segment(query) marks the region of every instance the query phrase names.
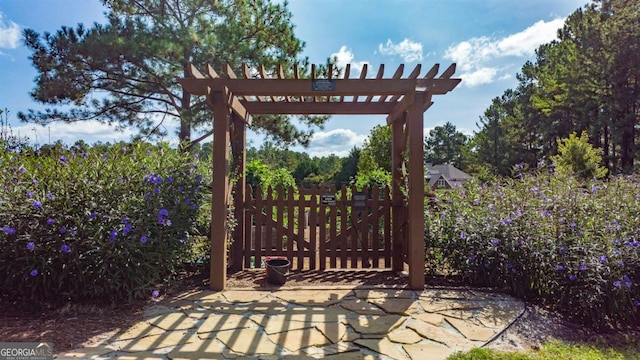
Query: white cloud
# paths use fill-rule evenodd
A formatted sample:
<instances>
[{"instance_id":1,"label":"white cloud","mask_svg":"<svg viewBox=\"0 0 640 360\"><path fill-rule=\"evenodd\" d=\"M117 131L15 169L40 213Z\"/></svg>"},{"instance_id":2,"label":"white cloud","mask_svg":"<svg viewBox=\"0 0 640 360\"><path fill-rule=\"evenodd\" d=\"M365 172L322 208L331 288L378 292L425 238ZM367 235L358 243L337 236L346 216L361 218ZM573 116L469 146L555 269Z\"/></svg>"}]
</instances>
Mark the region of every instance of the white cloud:
<instances>
[{"instance_id":1,"label":"white cloud","mask_svg":"<svg viewBox=\"0 0 640 360\"><path fill-rule=\"evenodd\" d=\"M565 19L558 18L548 22L541 20L523 31L512 35L500 40L497 46L500 52L501 52L505 55L520 56L528 56L533 54L540 44L549 42L557 37L557 30L563 26Z\"/></svg>"},{"instance_id":2,"label":"white cloud","mask_svg":"<svg viewBox=\"0 0 640 360\"><path fill-rule=\"evenodd\" d=\"M18 48L21 37L21 29L19 25L12 21L8 21L6 24L4 20L4 15L0 12L0 48L7 48L9 49Z\"/></svg>"},{"instance_id":3,"label":"white cloud","mask_svg":"<svg viewBox=\"0 0 640 360\"><path fill-rule=\"evenodd\" d=\"M310 142L309 147L304 150L312 156L327 156L331 154L334 154L341 157L347 156L350 150L355 146L361 148L368 135L360 135L349 129L343 129L339 128L328 131L320 131L314 133Z\"/></svg>"},{"instance_id":4,"label":"white cloud","mask_svg":"<svg viewBox=\"0 0 640 360\"><path fill-rule=\"evenodd\" d=\"M552 41L557 37L557 30L563 26L565 19L559 18L546 22L541 20L522 31L499 39L495 39L484 36L470 39L450 46L445 52L444 58L454 61L462 72L461 77L465 86L472 87L493 82L497 76L500 80L511 78L511 74L504 73L510 66L503 64L495 65L506 57L528 57L534 55L539 45Z\"/></svg>"},{"instance_id":5,"label":"white cloud","mask_svg":"<svg viewBox=\"0 0 640 360\"><path fill-rule=\"evenodd\" d=\"M492 83L495 77L499 70L498 68L490 67L481 67L483 68L476 69L471 72L464 74L464 81L468 87L472 87L483 84Z\"/></svg>"},{"instance_id":6,"label":"white cloud","mask_svg":"<svg viewBox=\"0 0 640 360\"><path fill-rule=\"evenodd\" d=\"M365 64L370 64L366 61L353 61L355 56L351 50L345 45L340 47L339 51L330 55L331 58L336 58L337 60L336 65L342 69L344 69L347 64L351 64L352 73L354 70L358 76L361 73L362 69Z\"/></svg>"},{"instance_id":7,"label":"white cloud","mask_svg":"<svg viewBox=\"0 0 640 360\"><path fill-rule=\"evenodd\" d=\"M88 143L94 143L98 141L107 142L128 141L134 133L131 129L125 129L122 131L118 131L112 126L91 120L71 123L53 123L45 127L38 125L22 125L12 127L13 134L29 138L31 143L41 145L54 142L60 140L66 144L72 144L79 140L83 140Z\"/></svg>"},{"instance_id":8,"label":"white cloud","mask_svg":"<svg viewBox=\"0 0 640 360\"><path fill-rule=\"evenodd\" d=\"M422 49L422 44L406 38L397 44L394 44L389 38L385 45L379 43L378 49L381 54L390 56L397 55L403 58L405 62L410 62L421 61L423 58Z\"/></svg>"}]
</instances>

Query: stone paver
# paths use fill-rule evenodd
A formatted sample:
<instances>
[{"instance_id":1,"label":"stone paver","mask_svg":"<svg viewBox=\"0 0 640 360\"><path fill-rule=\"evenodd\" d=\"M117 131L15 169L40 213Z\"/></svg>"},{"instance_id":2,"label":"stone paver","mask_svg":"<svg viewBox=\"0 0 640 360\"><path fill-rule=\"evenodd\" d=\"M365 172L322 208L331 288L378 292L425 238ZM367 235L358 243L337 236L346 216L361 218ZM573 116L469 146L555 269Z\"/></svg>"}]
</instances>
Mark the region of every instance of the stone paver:
<instances>
[{"instance_id":1,"label":"stone paver","mask_svg":"<svg viewBox=\"0 0 640 360\"><path fill-rule=\"evenodd\" d=\"M249 318L235 314L211 314L197 327L197 333L200 334L210 333L227 330L250 328L252 323Z\"/></svg>"},{"instance_id":2,"label":"stone paver","mask_svg":"<svg viewBox=\"0 0 640 360\"><path fill-rule=\"evenodd\" d=\"M428 313L423 313L421 314L414 314L413 317L414 319L429 323L433 325L440 326L444 318L444 316L440 314Z\"/></svg>"},{"instance_id":3,"label":"stone paver","mask_svg":"<svg viewBox=\"0 0 640 360\"><path fill-rule=\"evenodd\" d=\"M334 323L315 323L315 327L327 337L331 342L335 344L342 340L345 340L347 336L348 330L346 325L340 322Z\"/></svg>"},{"instance_id":4,"label":"stone paver","mask_svg":"<svg viewBox=\"0 0 640 360\"><path fill-rule=\"evenodd\" d=\"M444 359L454 352L484 345L524 313L524 304L510 296L479 291L446 289L429 289L417 292L403 289L325 289L314 290L234 290L222 292L198 291L187 291L170 298L164 298L144 310L143 320L126 329L102 335L99 345L58 354L58 359L100 358L124 359L276 359Z\"/></svg>"},{"instance_id":5,"label":"stone paver","mask_svg":"<svg viewBox=\"0 0 640 360\"><path fill-rule=\"evenodd\" d=\"M153 335L158 335L164 333L165 330L158 327L152 325L147 322L138 322L127 329L121 334L117 335L116 340L129 340L143 337Z\"/></svg>"},{"instance_id":6,"label":"stone paver","mask_svg":"<svg viewBox=\"0 0 640 360\"><path fill-rule=\"evenodd\" d=\"M403 351L395 344L390 341L386 338L380 339L361 339L354 341L355 344L360 345L367 348L372 350L380 354L383 354L393 359L403 360L407 357Z\"/></svg>"},{"instance_id":7,"label":"stone paver","mask_svg":"<svg viewBox=\"0 0 640 360\"><path fill-rule=\"evenodd\" d=\"M407 315L414 314L419 312L418 307L418 302L412 299L400 298L379 298L377 299L368 300L372 303L385 311L383 312L394 314Z\"/></svg>"},{"instance_id":8,"label":"stone paver","mask_svg":"<svg viewBox=\"0 0 640 360\"><path fill-rule=\"evenodd\" d=\"M340 303L340 306L347 310L355 312L362 315L385 315L385 311L379 307L370 303L367 301L359 299L353 300L345 300Z\"/></svg>"},{"instance_id":9,"label":"stone paver","mask_svg":"<svg viewBox=\"0 0 640 360\"><path fill-rule=\"evenodd\" d=\"M407 328L395 330L388 334L389 340L395 343L408 344L414 344L420 342L423 338L413 330Z\"/></svg>"},{"instance_id":10,"label":"stone paver","mask_svg":"<svg viewBox=\"0 0 640 360\"><path fill-rule=\"evenodd\" d=\"M325 290L321 291L309 290L283 290L275 293L275 296L287 302L308 306L327 306L339 303L346 297L354 293L350 290Z\"/></svg>"},{"instance_id":11,"label":"stone paver","mask_svg":"<svg viewBox=\"0 0 640 360\"><path fill-rule=\"evenodd\" d=\"M361 316L355 319L349 319L348 324L357 332L361 334L386 334L403 324L407 319L399 315L395 315L391 314L391 315L377 317L367 316Z\"/></svg>"},{"instance_id":12,"label":"stone paver","mask_svg":"<svg viewBox=\"0 0 640 360\"><path fill-rule=\"evenodd\" d=\"M357 298L364 299L381 299L394 298L413 299L415 296L415 292L410 290L405 290L401 289L395 290L389 290L384 289L380 290L354 290Z\"/></svg>"},{"instance_id":13,"label":"stone paver","mask_svg":"<svg viewBox=\"0 0 640 360\"><path fill-rule=\"evenodd\" d=\"M163 330L171 331L176 330L185 330L197 327L196 326L195 321L181 312L170 313L161 315L148 319L147 322L151 325L155 326Z\"/></svg>"},{"instance_id":14,"label":"stone paver","mask_svg":"<svg viewBox=\"0 0 640 360\"><path fill-rule=\"evenodd\" d=\"M424 344L418 344L404 345L403 347L408 354L412 360L421 360L425 359L436 360L444 360L456 351L446 346L440 344L430 343L426 343Z\"/></svg>"},{"instance_id":15,"label":"stone paver","mask_svg":"<svg viewBox=\"0 0 640 360\"><path fill-rule=\"evenodd\" d=\"M478 341L489 341L492 337L496 335L495 331L491 329L473 324L468 321L452 318L447 318L446 321L450 323L454 327L468 339Z\"/></svg>"},{"instance_id":16,"label":"stone paver","mask_svg":"<svg viewBox=\"0 0 640 360\"><path fill-rule=\"evenodd\" d=\"M194 342L199 340L195 335L182 331L168 331L159 335L154 335L132 340L127 345L123 346L121 350L128 352L136 352L149 351L166 347Z\"/></svg>"},{"instance_id":17,"label":"stone paver","mask_svg":"<svg viewBox=\"0 0 640 360\"><path fill-rule=\"evenodd\" d=\"M295 352L303 348L314 346L323 346L329 344L330 340L326 337L320 331L315 328L308 328L306 329L293 330L277 334L268 335L268 337L272 342L281 346L292 352Z\"/></svg>"},{"instance_id":18,"label":"stone paver","mask_svg":"<svg viewBox=\"0 0 640 360\"><path fill-rule=\"evenodd\" d=\"M270 341L266 334L256 329L244 329L241 331L235 331L231 330L227 331L221 331L216 334L216 338L226 345L232 352L247 354L276 354L276 345Z\"/></svg>"}]
</instances>

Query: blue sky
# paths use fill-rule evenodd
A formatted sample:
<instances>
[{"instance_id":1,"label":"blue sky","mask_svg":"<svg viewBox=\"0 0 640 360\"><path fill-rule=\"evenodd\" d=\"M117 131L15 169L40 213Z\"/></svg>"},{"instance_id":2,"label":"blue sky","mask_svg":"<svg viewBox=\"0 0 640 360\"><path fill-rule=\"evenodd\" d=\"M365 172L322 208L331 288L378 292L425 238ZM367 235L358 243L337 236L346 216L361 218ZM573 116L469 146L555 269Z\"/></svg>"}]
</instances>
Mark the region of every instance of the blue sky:
<instances>
[{"instance_id":1,"label":"blue sky","mask_svg":"<svg viewBox=\"0 0 640 360\"><path fill-rule=\"evenodd\" d=\"M565 17L584 4L586 0L351 0L291 0L289 4L297 36L307 43L303 54L315 63L324 63L327 57L337 56L341 65L352 63L352 76L358 76L361 65L368 62L370 76L374 77L380 64L385 64L385 77L390 77L400 64L405 63L405 75L419 63L423 64L423 73L435 63L440 63L442 70L453 62L457 63L456 77L462 78L462 83L448 95L434 97L435 104L424 114L425 135L432 128L450 121L461 131L470 134L477 130L476 123L493 98L516 85L515 76L526 60L533 59L537 45L553 40ZM30 54L21 41L21 30L31 28L39 32L54 32L62 26L74 26L79 23L105 22L104 9L99 0L0 0L0 107L9 109L13 131L40 143L61 139L69 144L80 138L88 142L126 140L131 136L131 132L120 133L97 123L56 124L46 128L17 122L15 113L31 108L38 109L43 107L31 101L29 95L36 73L28 58ZM334 116L323 130L318 131L307 151L312 155L327 155L331 152L344 157L353 146L361 146L373 127L384 122L383 116ZM262 139L252 133L248 138L251 144L259 146Z\"/></svg>"}]
</instances>

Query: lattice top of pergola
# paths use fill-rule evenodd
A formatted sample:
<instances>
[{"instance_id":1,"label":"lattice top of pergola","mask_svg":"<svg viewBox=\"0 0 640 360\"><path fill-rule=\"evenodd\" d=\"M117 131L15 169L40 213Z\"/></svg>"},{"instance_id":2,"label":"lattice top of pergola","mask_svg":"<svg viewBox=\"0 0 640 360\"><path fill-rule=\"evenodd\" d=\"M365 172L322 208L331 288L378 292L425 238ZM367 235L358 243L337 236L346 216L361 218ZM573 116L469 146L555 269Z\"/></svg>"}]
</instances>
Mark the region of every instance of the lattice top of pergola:
<instances>
[{"instance_id":1,"label":"lattice top of pergola","mask_svg":"<svg viewBox=\"0 0 640 360\"><path fill-rule=\"evenodd\" d=\"M380 65L375 78L367 78L368 65L363 65L359 78L350 78L351 64L346 65L343 78L331 78L332 70L330 65L327 72L330 77L323 79L315 78L315 64L311 69L311 78L301 78L297 64L293 68L293 78L286 78L282 65L275 68L274 77L270 77L262 65L255 70L243 63L241 78L236 75L228 63L220 76L210 65L206 66L206 77L192 65L189 66L190 77L178 80L185 90L194 95L207 95L213 91L227 92L228 106L243 119L249 123L253 114L387 114L387 123L393 122L415 101L414 94L418 91L428 93L427 101L423 105L424 111L432 104L431 95L445 94L456 87L460 79L451 78L455 71L456 65L452 64L438 76L439 64L435 65L421 77L421 64L417 65L407 76L403 77L404 65L399 65L391 78L384 78L384 64Z\"/></svg>"}]
</instances>

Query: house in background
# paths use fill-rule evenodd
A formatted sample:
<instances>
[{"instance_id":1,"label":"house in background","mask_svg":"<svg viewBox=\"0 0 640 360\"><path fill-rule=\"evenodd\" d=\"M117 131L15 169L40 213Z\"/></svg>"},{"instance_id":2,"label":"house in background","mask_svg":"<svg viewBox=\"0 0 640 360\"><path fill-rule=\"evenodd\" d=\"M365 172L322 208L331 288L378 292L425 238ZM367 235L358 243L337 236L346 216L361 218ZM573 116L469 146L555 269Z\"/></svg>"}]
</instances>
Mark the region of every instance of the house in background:
<instances>
[{"instance_id":1,"label":"house in background","mask_svg":"<svg viewBox=\"0 0 640 360\"><path fill-rule=\"evenodd\" d=\"M454 188L462 184L471 178L471 176L464 172L449 164L445 164L435 165L427 164L426 167L425 182L433 189L449 189Z\"/></svg>"}]
</instances>

